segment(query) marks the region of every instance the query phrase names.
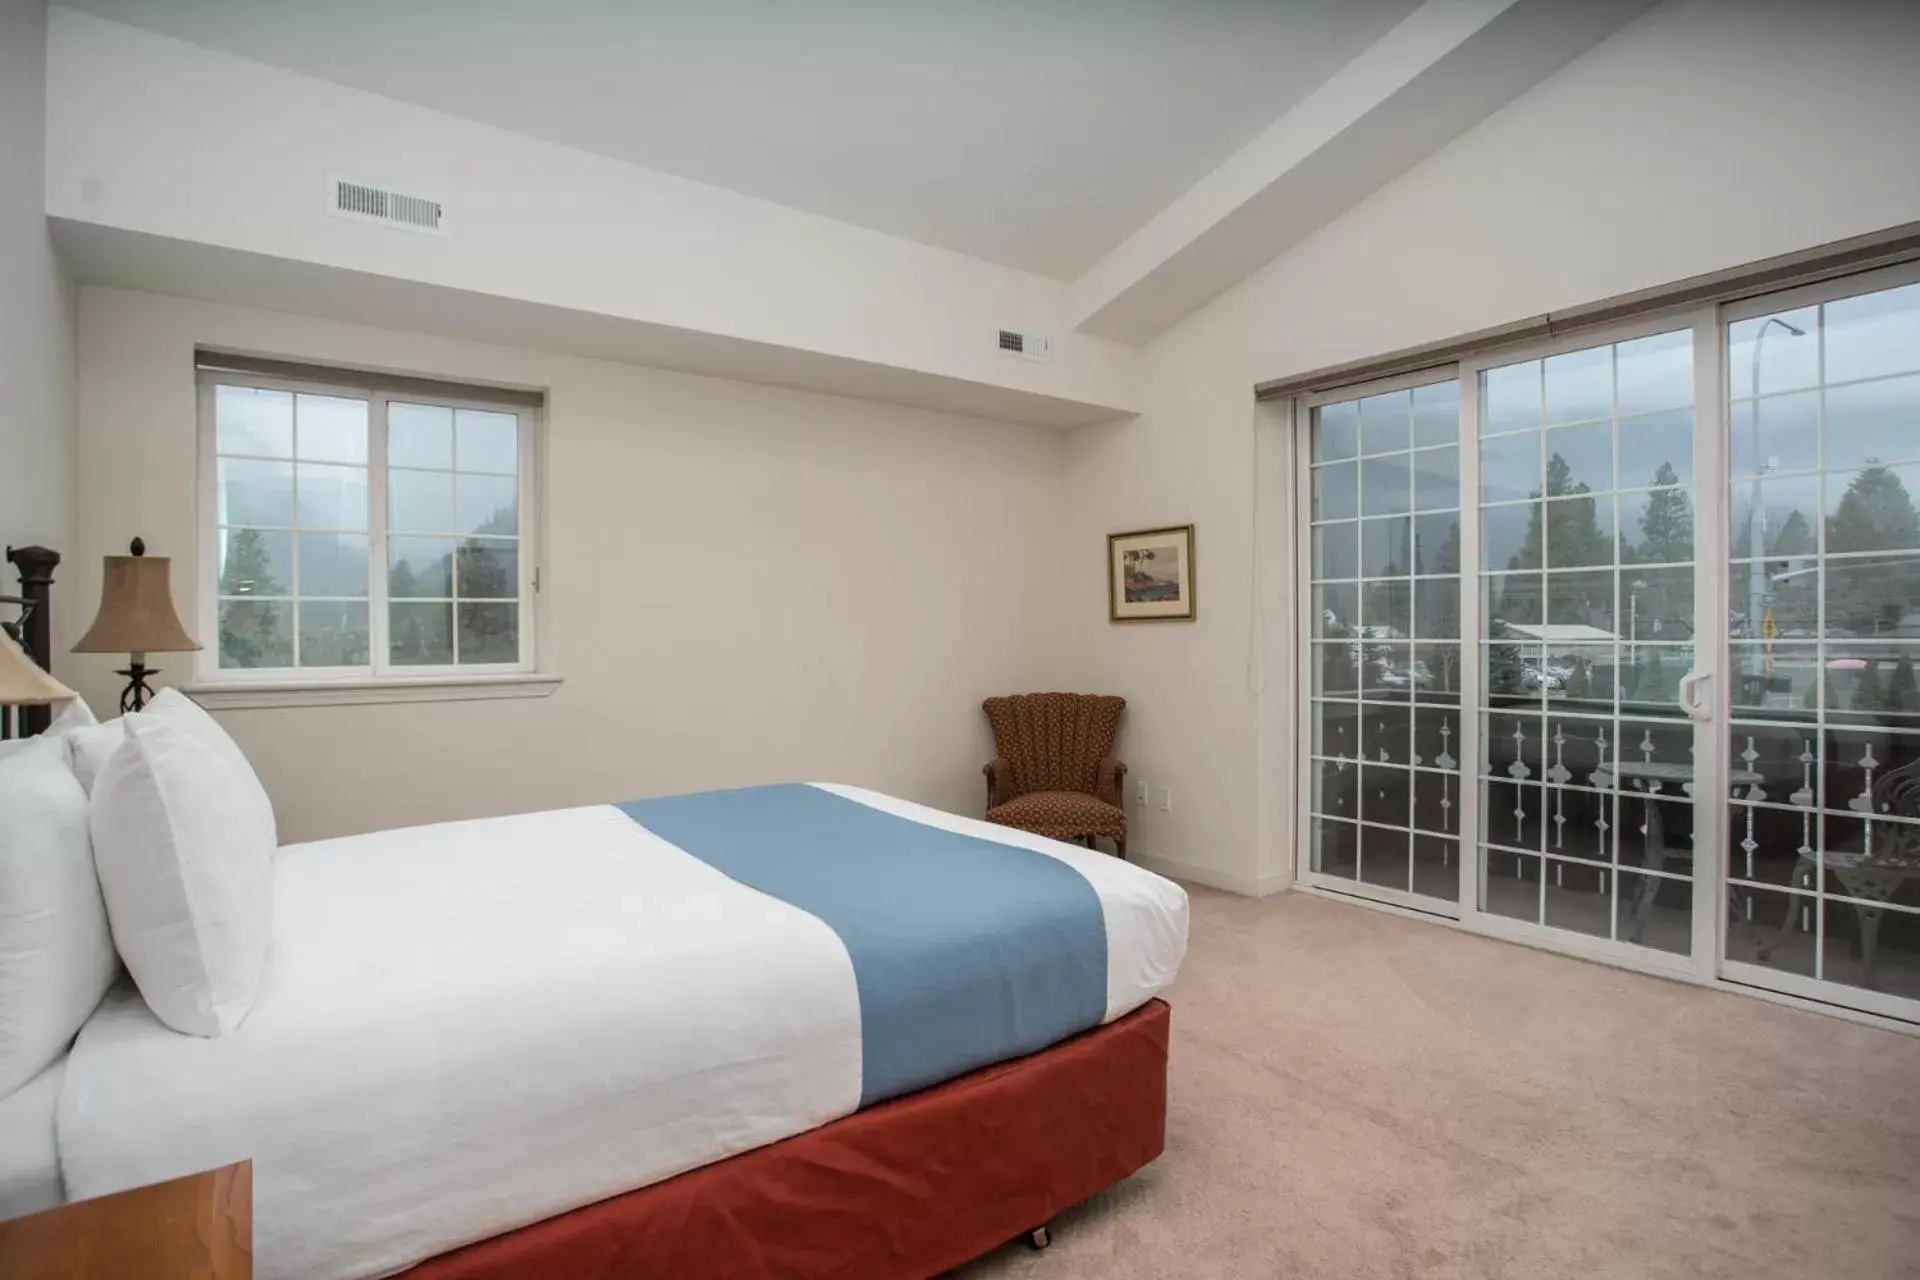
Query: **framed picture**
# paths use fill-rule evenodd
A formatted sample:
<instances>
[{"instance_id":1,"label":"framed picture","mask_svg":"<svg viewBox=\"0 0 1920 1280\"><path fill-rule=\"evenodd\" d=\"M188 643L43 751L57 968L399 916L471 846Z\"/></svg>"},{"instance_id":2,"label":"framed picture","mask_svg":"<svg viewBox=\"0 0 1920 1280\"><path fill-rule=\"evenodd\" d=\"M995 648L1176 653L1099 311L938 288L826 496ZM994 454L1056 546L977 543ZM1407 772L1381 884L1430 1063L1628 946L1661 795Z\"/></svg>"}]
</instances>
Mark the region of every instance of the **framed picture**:
<instances>
[{"instance_id":1,"label":"framed picture","mask_svg":"<svg viewBox=\"0 0 1920 1280\"><path fill-rule=\"evenodd\" d=\"M1164 528L1108 535L1108 564L1110 621L1190 620L1195 617L1194 525Z\"/></svg>"}]
</instances>

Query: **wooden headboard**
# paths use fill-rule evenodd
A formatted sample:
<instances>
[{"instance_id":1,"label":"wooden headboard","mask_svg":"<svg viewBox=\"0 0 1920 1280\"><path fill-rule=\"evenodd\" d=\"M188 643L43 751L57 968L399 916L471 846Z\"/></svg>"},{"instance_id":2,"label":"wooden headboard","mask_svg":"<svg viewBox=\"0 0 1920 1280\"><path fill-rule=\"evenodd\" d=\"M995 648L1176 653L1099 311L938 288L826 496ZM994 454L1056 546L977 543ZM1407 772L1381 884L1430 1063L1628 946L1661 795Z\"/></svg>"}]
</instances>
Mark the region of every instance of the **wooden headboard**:
<instances>
[{"instance_id":1,"label":"wooden headboard","mask_svg":"<svg viewBox=\"0 0 1920 1280\"><path fill-rule=\"evenodd\" d=\"M50 599L54 571L60 561L59 553L42 546L7 547L5 557L19 578L19 593L0 595L0 606L9 605L19 609L18 617L0 624L43 669L50 671L52 651ZM0 738L41 733L52 720L52 709L42 706L0 710Z\"/></svg>"}]
</instances>

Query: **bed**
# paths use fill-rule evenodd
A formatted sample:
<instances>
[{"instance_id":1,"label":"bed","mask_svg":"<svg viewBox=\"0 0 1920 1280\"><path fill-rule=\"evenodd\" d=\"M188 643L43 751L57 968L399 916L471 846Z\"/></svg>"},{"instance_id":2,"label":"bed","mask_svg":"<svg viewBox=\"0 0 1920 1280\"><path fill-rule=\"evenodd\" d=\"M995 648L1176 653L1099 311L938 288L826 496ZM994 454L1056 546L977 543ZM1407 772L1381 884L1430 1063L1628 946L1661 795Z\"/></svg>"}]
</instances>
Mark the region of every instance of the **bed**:
<instances>
[{"instance_id":1,"label":"bed","mask_svg":"<svg viewBox=\"0 0 1920 1280\"><path fill-rule=\"evenodd\" d=\"M225 1036L183 1035L162 1024L128 982L115 987L81 1029L54 1085L58 1159L68 1198L86 1198L246 1158L254 1162L256 1266L261 1277L628 1275L930 1275L1016 1236L1155 1158L1164 1139L1167 1008L1159 999L1185 954L1186 896L1173 883L1109 856L851 787L793 783L435 825L283 847L274 862L272 938L262 985L243 1024Z\"/></svg>"}]
</instances>

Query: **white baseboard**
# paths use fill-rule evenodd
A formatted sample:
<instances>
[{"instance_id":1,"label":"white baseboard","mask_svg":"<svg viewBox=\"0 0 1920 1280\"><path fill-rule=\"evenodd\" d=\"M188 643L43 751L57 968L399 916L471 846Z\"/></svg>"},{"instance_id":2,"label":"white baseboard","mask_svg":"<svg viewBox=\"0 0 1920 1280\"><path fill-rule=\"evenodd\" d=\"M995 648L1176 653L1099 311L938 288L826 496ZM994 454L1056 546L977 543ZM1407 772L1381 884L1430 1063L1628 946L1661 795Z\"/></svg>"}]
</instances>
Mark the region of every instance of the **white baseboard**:
<instances>
[{"instance_id":1,"label":"white baseboard","mask_svg":"<svg viewBox=\"0 0 1920 1280\"><path fill-rule=\"evenodd\" d=\"M1173 880L1215 888L1245 896L1265 897L1290 887L1293 878L1284 871L1255 876L1223 871L1174 859L1129 851L1128 861Z\"/></svg>"}]
</instances>

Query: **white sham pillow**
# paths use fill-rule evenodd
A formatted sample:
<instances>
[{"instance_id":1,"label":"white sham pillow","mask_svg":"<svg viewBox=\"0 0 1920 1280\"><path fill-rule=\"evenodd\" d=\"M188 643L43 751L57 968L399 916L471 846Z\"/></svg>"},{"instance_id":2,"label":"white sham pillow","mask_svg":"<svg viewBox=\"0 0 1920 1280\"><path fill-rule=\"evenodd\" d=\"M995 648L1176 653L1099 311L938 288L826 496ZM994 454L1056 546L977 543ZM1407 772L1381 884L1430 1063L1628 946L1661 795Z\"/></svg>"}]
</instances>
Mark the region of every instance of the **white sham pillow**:
<instances>
[{"instance_id":1,"label":"white sham pillow","mask_svg":"<svg viewBox=\"0 0 1920 1280\"><path fill-rule=\"evenodd\" d=\"M271 930L274 838L270 807L264 815L220 750L177 715L141 713L124 716L125 740L102 769L91 796L90 812L94 857L115 943L146 1002L159 1019L177 1031L211 1037L236 1030L249 1011L264 971Z\"/></svg>"},{"instance_id":2,"label":"white sham pillow","mask_svg":"<svg viewBox=\"0 0 1920 1280\"><path fill-rule=\"evenodd\" d=\"M76 697L67 703L53 719L43 733L31 737L0 740L0 760L40 743L49 740L69 741L73 733L82 728L95 726L97 721L85 701Z\"/></svg>"},{"instance_id":3,"label":"white sham pillow","mask_svg":"<svg viewBox=\"0 0 1920 1280\"><path fill-rule=\"evenodd\" d=\"M155 696L142 714L169 719L215 750L236 775L249 805L258 811L268 830L269 843L277 847L277 831L271 800L241 748L211 715L178 689L167 687Z\"/></svg>"},{"instance_id":4,"label":"white sham pillow","mask_svg":"<svg viewBox=\"0 0 1920 1280\"><path fill-rule=\"evenodd\" d=\"M0 762L0 1096L5 1096L38 1074L60 1056L111 985L117 966L90 845L87 798L69 767L62 741L35 736Z\"/></svg>"},{"instance_id":5,"label":"white sham pillow","mask_svg":"<svg viewBox=\"0 0 1920 1280\"><path fill-rule=\"evenodd\" d=\"M90 794L101 769L124 740L124 726L122 718L100 724L89 724L71 729L64 736L70 767L83 789Z\"/></svg>"}]
</instances>

